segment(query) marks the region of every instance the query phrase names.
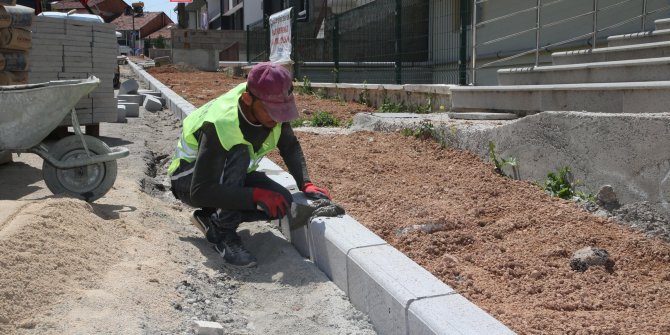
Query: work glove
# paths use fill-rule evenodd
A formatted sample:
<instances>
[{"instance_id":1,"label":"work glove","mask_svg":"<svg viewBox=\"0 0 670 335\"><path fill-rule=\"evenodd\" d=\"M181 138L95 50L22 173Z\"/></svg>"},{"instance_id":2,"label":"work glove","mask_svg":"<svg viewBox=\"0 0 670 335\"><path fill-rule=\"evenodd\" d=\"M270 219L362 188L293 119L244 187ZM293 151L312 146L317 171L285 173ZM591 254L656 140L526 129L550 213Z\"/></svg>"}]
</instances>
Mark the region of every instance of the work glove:
<instances>
[{"instance_id":1,"label":"work glove","mask_svg":"<svg viewBox=\"0 0 670 335\"><path fill-rule=\"evenodd\" d=\"M332 199L330 195L328 190L325 188L318 187L314 185L310 182L306 182L303 186L301 190L305 195L311 198L316 199L327 199L331 200Z\"/></svg>"},{"instance_id":2,"label":"work glove","mask_svg":"<svg viewBox=\"0 0 670 335\"><path fill-rule=\"evenodd\" d=\"M270 190L259 188L254 188L252 196L253 201L270 219L274 219L283 217L287 214L288 204L285 198L280 194L276 192Z\"/></svg>"}]
</instances>

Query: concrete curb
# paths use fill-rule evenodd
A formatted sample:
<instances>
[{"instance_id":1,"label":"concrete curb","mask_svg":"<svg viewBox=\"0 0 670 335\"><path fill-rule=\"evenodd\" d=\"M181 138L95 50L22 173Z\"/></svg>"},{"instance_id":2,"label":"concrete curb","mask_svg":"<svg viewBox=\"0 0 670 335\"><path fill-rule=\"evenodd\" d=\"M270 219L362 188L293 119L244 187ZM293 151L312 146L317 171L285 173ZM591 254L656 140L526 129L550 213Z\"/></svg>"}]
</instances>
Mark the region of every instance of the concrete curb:
<instances>
[{"instance_id":1,"label":"concrete curb","mask_svg":"<svg viewBox=\"0 0 670 335\"><path fill-rule=\"evenodd\" d=\"M291 232L290 240L302 255L309 258L341 289L347 294L351 302L360 310L368 314L378 334L514 334L510 329L468 300L348 215L341 217L316 217L304 227ZM183 118L196 108L130 61L131 68L155 90L161 91L168 107ZM309 201L297 189L294 179L278 165L265 158L261 162L259 170L294 193L294 201L302 203Z\"/></svg>"}]
</instances>

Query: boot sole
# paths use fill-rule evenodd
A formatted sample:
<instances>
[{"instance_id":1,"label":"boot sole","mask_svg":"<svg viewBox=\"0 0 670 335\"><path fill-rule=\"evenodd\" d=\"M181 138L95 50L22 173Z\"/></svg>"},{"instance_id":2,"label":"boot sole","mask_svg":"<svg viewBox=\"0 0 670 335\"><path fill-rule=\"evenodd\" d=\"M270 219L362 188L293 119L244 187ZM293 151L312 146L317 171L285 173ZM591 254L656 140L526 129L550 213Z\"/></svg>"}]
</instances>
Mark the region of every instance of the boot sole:
<instances>
[{"instance_id":1,"label":"boot sole","mask_svg":"<svg viewBox=\"0 0 670 335\"><path fill-rule=\"evenodd\" d=\"M193 226L194 226L199 230L206 236L207 232L204 225L194 216L192 215L190 220Z\"/></svg>"}]
</instances>

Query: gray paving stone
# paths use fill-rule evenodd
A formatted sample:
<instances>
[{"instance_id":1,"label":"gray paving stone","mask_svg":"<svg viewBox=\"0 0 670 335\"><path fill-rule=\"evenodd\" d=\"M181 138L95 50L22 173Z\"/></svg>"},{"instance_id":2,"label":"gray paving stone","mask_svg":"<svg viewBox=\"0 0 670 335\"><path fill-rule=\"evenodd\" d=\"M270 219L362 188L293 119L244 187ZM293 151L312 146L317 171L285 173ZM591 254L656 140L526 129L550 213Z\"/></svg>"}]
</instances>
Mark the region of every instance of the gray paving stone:
<instances>
[{"instance_id":1,"label":"gray paving stone","mask_svg":"<svg viewBox=\"0 0 670 335\"><path fill-rule=\"evenodd\" d=\"M477 306L458 294L452 294L443 296L422 299L411 302L408 312L408 334L417 335L440 334L515 334L510 329Z\"/></svg>"},{"instance_id":2,"label":"gray paving stone","mask_svg":"<svg viewBox=\"0 0 670 335\"><path fill-rule=\"evenodd\" d=\"M156 98L152 96L143 96L145 97L143 106L146 110L150 112L154 112L162 110L162 105L161 101Z\"/></svg>"},{"instance_id":3,"label":"gray paving stone","mask_svg":"<svg viewBox=\"0 0 670 335\"><path fill-rule=\"evenodd\" d=\"M449 294L455 291L439 280L423 268L396 249L388 245L381 245L354 249L349 252L347 267L348 294L352 303L360 310L368 315L380 334L407 334L408 326L406 315L406 309L411 301L420 298Z\"/></svg>"},{"instance_id":4,"label":"gray paving stone","mask_svg":"<svg viewBox=\"0 0 670 335\"><path fill-rule=\"evenodd\" d=\"M347 271L347 256L350 251L355 248L387 244L385 241L363 226L350 216L346 215L342 217L316 217L309 225L311 249L311 259L337 286L345 292L348 292Z\"/></svg>"},{"instance_id":5,"label":"gray paving stone","mask_svg":"<svg viewBox=\"0 0 670 335\"><path fill-rule=\"evenodd\" d=\"M118 105L117 108L117 118L116 122L119 123L125 123L127 122L126 117L126 106L124 105Z\"/></svg>"},{"instance_id":6,"label":"gray paving stone","mask_svg":"<svg viewBox=\"0 0 670 335\"><path fill-rule=\"evenodd\" d=\"M129 117L139 117L139 106L137 103L125 102L119 102L118 105L121 106L125 106L126 115L124 116Z\"/></svg>"},{"instance_id":7,"label":"gray paving stone","mask_svg":"<svg viewBox=\"0 0 670 335\"><path fill-rule=\"evenodd\" d=\"M131 102L132 103L136 103L139 105L143 103L144 98L143 97L145 96L137 95L128 95L120 94L116 96L119 101Z\"/></svg>"}]
</instances>

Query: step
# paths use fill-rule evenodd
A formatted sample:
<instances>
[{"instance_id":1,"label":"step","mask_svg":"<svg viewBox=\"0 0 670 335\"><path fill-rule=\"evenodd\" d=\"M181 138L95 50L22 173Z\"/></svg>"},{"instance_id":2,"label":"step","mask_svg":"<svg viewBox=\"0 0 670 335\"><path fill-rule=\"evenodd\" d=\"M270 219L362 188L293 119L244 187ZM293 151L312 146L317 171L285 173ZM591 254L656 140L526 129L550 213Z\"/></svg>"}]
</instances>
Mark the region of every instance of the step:
<instances>
[{"instance_id":1,"label":"step","mask_svg":"<svg viewBox=\"0 0 670 335\"><path fill-rule=\"evenodd\" d=\"M554 65L561 65L585 63L595 62L618 61L622 60L670 57L670 41L666 42L661 42L638 44L613 47L607 47L603 48L558 52L552 53L552 61Z\"/></svg>"},{"instance_id":2,"label":"step","mask_svg":"<svg viewBox=\"0 0 670 335\"><path fill-rule=\"evenodd\" d=\"M582 111L606 113L664 113L670 111L670 81L651 82L596 83L584 84L529 85L507 86L459 86L451 88L452 107L451 111L464 112L479 110L490 112L510 112L522 115L530 112L553 111Z\"/></svg>"},{"instance_id":3,"label":"step","mask_svg":"<svg viewBox=\"0 0 670 335\"><path fill-rule=\"evenodd\" d=\"M628 82L661 81L670 80L670 56L661 58L641 59L578 64L502 69L497 71L499 85L534 85L557 84L597 83Z\"/></svg>"},{"instance_id":4,"label":"step","mask_svg":"<svg viewBox=\"0 0 670 335\"><path fill-rule=\"evenodd\" d=\"M670 41L670 29L663 30L658 30L643 32L628 34L611 36L607 38L608 46L610 47L628 45L657 42Z\"/></svg>"},{"instance_id":5,"label":"step","mask_svg":"<svg viewBox=\"0 0 670 335\"><path fill-rule=\"evenodd\" d=\"M658 19L654 21L655 25L655 29L658 30L670 29L670 18L667 18L663 19Z\"/></svg>"}]
</instances>

